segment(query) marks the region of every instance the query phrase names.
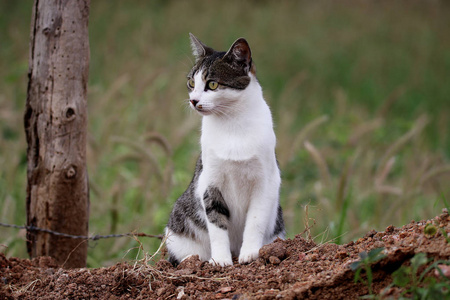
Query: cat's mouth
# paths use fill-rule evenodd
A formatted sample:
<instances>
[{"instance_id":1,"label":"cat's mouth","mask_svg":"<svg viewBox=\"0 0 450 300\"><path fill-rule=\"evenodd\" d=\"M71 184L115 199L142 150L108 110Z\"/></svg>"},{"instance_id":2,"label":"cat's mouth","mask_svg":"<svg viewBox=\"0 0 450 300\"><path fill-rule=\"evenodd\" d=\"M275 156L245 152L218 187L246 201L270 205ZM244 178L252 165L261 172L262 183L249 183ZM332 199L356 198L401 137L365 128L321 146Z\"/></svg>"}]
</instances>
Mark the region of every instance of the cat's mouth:
<instances>
[{"instance_id":1,"label":"cat's mouth","mask_svg":"<svg viewBox=\"0 0 450 300\"><path fill-rule=\"evenodd\" d=\"M196 100L191 100L189 101L191 105L190 105L192 109L196 110L199 114L204 115L209 115L211 113L208 109L207 111L202 104L198 104L198 101Z\"/></svg>"},{"instance_id":2,"label":"cat's mouth","mask_svg":"<svg viewBox=\"0 0 450 300\"><path fill-rule=\"evenodd\" d=\"M203 105L200 105L195 107L192 109L196 110L199 114L203 116L209 115L212 113L208 110L206 110L201 106Z\"/></svg>"}]
</instances>

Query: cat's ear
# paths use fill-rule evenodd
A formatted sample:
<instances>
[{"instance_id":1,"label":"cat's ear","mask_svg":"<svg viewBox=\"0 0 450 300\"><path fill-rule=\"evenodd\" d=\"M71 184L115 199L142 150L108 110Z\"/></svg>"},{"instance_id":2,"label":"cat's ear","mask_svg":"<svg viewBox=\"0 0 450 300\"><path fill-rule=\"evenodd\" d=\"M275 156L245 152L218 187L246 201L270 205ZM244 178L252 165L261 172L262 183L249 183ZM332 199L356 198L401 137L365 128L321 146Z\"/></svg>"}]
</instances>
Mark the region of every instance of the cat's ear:
<instances>
[{"instance_id":1,"label":"cat's ear","mask_svg":"<svg viewBox=\"0 0 450 300\"><path fill-rule=\"evenodd\" d=\"M215 51L211 48L205 45L196 37L191 33L189 33L190 37L192 52L193 50L193 55L195 56L196 60L197 61L203 57L210 55Z\"/></svg>"},{"instance_id":2,"label":"cat's ear","mask_svg":"<svg viewBox=\"0 0 450 300\"><path fill-rule=\"evenodd\" d=\"M224 60L232 62L236 62L240 64L244 64L246 72L250 71L252 67L252 62L251 51L248 42L243 38L238 38L233 44L227 52L224 57Z\"/></svg>"}]
</instances>

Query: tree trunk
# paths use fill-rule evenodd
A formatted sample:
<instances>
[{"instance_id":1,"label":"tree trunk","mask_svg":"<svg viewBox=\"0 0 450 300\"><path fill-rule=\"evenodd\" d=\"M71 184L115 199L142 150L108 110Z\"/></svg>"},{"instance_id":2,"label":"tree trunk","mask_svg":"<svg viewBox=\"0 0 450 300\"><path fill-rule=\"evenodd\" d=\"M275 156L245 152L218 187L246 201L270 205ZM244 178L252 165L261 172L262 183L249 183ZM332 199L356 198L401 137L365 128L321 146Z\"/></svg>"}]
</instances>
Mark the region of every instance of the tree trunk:
<instances>
[{"instance_id":1,"label":"tree trunk","mask_svg":"<svg viewBox=\"0 0 450 300\"><path fill-rule=\"evenodd\" d=\"M28 225L75 235L88 235L89 199L88 181L86 165L87 99L87 88L89 61L88 21L90 0L35 0L31 26L27 100L24 118L26 137L28 145L27 152L27 189L26 204ZM27 249L30 256L50 256L66 268L86 266L87 250L87 242L80 239L73 239L36 231L27 231Z\"/></svg>"}]
</instances>

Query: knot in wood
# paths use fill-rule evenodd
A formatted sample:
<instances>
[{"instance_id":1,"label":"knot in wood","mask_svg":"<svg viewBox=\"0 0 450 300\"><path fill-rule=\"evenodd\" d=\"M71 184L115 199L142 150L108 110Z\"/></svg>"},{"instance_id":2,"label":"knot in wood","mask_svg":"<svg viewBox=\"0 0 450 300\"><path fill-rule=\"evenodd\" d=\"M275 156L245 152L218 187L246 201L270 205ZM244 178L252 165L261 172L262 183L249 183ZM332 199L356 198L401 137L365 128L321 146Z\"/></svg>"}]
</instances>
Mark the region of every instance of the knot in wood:
<instances>
[{"instance_id":1,"label":"knot in wood","mask_svg":"<svg viewBox=\"0 0 450 300\"><path fill-rule=\"evenodd\" d=\"M52 30L48 27L47 27L42 30L42 31L44 35L48 35L51 31Z\"/></svg>"},{"instance_id":2,"label":"knot in wood","mask_svg":"<svg viewBox=\"0 0 450 300\"><path fill-rule=\"evenodd\" d=\"M66 170L65 174L67 179L72 179L76 176L77 172L77 170L76 166L72 165L70 165Z\"/></svg>"},{"instance_id":3,"label":"knot in wood","mask_svg":"<svg viewBox=\"0 0 450 300\"><path fill-rule=\"evenodd\" d=\"M74 108L70 107L68 107L65 111L65 116L67 121L72 121L76 117Z\"/></svg>"}]
</instances>

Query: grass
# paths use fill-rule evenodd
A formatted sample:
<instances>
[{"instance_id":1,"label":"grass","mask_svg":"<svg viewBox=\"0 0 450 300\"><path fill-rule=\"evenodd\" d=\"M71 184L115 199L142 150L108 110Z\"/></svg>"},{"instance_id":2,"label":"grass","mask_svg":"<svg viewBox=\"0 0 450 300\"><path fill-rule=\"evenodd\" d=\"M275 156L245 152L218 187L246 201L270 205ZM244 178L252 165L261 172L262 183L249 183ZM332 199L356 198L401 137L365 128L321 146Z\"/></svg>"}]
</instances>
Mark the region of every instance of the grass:
<instances>
[{"instance_id":1,"label":"grass","mask_svg":"<svg viewBox=\"0 0 450 300\"><path fill-rule=\"evenodd\" d=\"M401 294L400 299L447 299L450 294L450 279L444 275L441 269L441 266L450 265L450 261L441 260L437 260L430 264L431 259L428 259L426 253L417 253L410 261L410 265L403 265L392 274L393 282L387 289L394 287L400 288ZM435 277L430 276L431 271L435 271ZM428 263L429 265L425 268ZM439 280L436 279L437 276Z\"/></svg>"},{"instance_id":2,"label":"grass","mask_svg":"<svg viewBox=\"0 0 450 300\"><path fill-rule=\"evenodd\" d=\"M450 261L446 260L436 260L432 263L425 253L417 253L411 259L409 263L403 265L392 273L392 283L382 290L379 295L375 294L372 288L373 278L372 265L387 256L383 254L384 248L377 248L370 251L369 253L365 252L360 253L360 260L353 262L349 267L355 272L354 279L355 283L361 282L368 287L368 294L360 298L365 299L383 299L386 292L392 288L397 288L399 291L398 299L447 299L450 292L450 279L445 276L441 268L450 265ZM431 271L435 271L435 276L431 276ZM360 273L364 272L364 276Z\"/></svg>"},{"instance_id":3,"label":"grass","mask_svg":"<svg viewBox=\"0 0 450 300\"><path fill-rule=\"evenodd\" d=\"M273 114L278 142L277 153L282 173L281 199L289 238L300 232L313 220L314 226L306 231L313 237L326 231L329 237L343 243L358 237L370 229L382 230L390 224L399 225L415 220L434 217L444 206L442 199L449 199L450 161L450 84L449 4L445 2L377 1L254 2L146 1L92 1L89 24L91 53L88 95L89 124L87 157L91 191L90 232L94 234L124 233L135 230L155 234L162 232L173 204L189 183L199 151L199 117L187 109L185 77L193 62L187 32L192 32L208 45L220 50L226 50L237 37L244 36L249 41L257 68L257 74ZM18 224L25 224L26 146L22 121L26 96L29 28L32 1L0 1L0 41L0 221ZM135 259L137 243L131 238L97 241L89 250L88 265L92 267L108 265L120 259ZM23 232L1 228L0 242L8 256L27 257ZM156 251L160 241L141 238L145 251ZM308 221L301 220L308 205Z\"/></svg>"},{"instance_id":4,"label":"grass","mask_svg":"<svg viewBox=\"0 0 450 300\"><path fill-rule=\"evenodd\" d=\"M376 296L373 292L372 285L373 279L373 275L371 267L374 263L386 257L386 255L382 253L384 250L384 248L376 248L367 253L368 252L361 252L359 255L361 260L351 263L350 267L355 273L354 278L354 282L356 283L360 282L366 285L368 289L369 294L363 298L372 299L376 298ZM366 279L364 279L360 272L364 271Z\"/></svg>"}]
</instances>

